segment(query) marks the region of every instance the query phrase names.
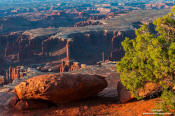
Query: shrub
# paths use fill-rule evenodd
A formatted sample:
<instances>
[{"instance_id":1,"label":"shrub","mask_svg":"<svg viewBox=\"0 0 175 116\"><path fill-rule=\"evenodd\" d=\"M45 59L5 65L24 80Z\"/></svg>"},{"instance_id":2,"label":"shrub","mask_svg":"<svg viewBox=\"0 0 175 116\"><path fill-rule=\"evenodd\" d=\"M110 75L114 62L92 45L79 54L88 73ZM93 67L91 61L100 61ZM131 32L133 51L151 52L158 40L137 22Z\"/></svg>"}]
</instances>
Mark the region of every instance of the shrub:
<instances>
[{"instance_id":1,"label":"shrub","mask_svg":"<svg viewBox=\"0 0 175 116\"><path fill-rule=\"evenodd\" d=\"M175 103L172 103L171 100L169 101L165 98L169 95L174 99L175 99L175 95L173 90L172 89L175 85L175 18L174 20L175 14L175 6L170 13L163 17L158 18L152 22L155 26L155 29L156 33L151 33L151 32L148 25L143 25L142 27L135 31L137 37L133 40L126 38L122 43L123 48L125 52L125 56L117 63L117 71L119 71L121 75L121 80L123 84L135 97L140 98L140 96L138 96L138 89L142 87L143 87L146 82L152 82L161 84L164 90L165 90L162 95L162 99L164 104L171 106L170 109L175 109Z\"/></svg>"}]
</instances>

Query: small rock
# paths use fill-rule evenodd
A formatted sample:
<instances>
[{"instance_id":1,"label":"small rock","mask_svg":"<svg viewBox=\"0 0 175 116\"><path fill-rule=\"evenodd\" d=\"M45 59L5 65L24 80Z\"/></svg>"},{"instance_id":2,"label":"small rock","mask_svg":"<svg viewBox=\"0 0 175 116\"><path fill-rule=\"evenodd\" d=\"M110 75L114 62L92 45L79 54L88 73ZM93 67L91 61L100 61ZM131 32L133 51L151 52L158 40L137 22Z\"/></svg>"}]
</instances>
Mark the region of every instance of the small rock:
<instances>
[{"instance_id":1,"label":"small rock","mask_svg":"<svg viewBox=\"0 0 175 116\"><path fill-rule=\"evenodd\" d=\"M120 103L125 103L133 99L134 98L129 91L125 88L121 82L120 80L118 83L117 89L118 91L118 95Z\"/></svg>"},{"instance_id":2,"label":"small rock","mask_svg":"<svg viewBox=\"0 0 175 116\"><path fill-rule=\"evenodd\" d=\"M43 101L39 100L21 100L19 101L18 101L14 107L16 110L25 110L36 109L40 109L49 108L49 106L50 106L48 102Z\"/></svg>"}]
</instances>

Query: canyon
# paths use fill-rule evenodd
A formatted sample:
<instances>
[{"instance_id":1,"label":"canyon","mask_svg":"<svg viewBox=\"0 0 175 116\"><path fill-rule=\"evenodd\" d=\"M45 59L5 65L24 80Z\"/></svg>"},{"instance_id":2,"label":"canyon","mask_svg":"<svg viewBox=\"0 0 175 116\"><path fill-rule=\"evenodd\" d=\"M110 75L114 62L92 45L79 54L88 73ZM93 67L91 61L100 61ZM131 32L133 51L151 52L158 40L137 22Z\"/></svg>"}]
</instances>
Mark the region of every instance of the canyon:
<instances>
[{"instance_id":1,"label":"canyon","mask_svg":"<svg viewBox=\"0 0 175 116\"><path fill-rule=\"evenodd\" d=\"M134 11L132 12L115 16L112 18L107 17L107 18L101 20L97 19L88 19L88 21L81 21L75 24L74 27L63 27L57 28L53 27L32 29L24 31L18 31L14 32L4 33L0 35L0 52L1 60L4 62L0 64L0 70L1 74L4 78L1 83L6 83L11 82L19 77L16 68L21 65L34 68L43 72L67 72L77 70L81 68L85 68L87 64L88 65L93 65L100 61L118 61L124 54L121 43L127 37L131 38L135 38L135 34L134 29L138 28L145 23L150 25L150 29L153 28L151 21L155 18L163 15L169 11L168 9L164 9L160 11L156 10ZM12 70L8 70L11 65ZM149 17L145 14L149 13ZM99 22L97 23L91 23L93 22Z\"/></svg>"},{"instance_id":2,"label":"canyon","mask_svg":"<svg viewBox=\"0 0 175 116\"><path fill-rule=\"evenodd\" d=\"M81 63L82 64L94 64L98 61L102 60L102 55L104 52L104 58L105 60L110 59L119 60L122 55L121 45L121 41L123 41L126 36L132 37L133 39L135 33L131 31L125 32L112 31L110 32L104 31L101 31L97 32L77 33L69 35L69 39L60 38L54 37L56 35L52 34L44 35L45 36L30 37L30 35L24 35L24 33L12 33L8 35L4 35L0 36L1 49L1 56L12 61L16 64L24 64L28 65L33 64L41 64L50 62L54 62L52 64L58 65L58 63L60 63L65 60L69 61L70 60L76 61Z\"/></svg>"},{"instance_id":3,"label":"canyon","mask_svg":"<svg viewBox=\"0 0 175 116\"><path fill-rule=\"evenodd\" d=\"M49 0L45 1L39 0L30 0L30 2L23 0L4 0L0 2L0 99L0 115L7 116L29 116L33 115L54 116L67 116L108 115L119 115L124 116L141 115L152 112L156 109L155 103L160 102L159 96L162 91L162 87L158 84L150 82L146 82L142 88L139 88L138 95L144 99L139 102L123 84L122 77L120 81L120 74L116 68L116 64L125 54L121 43L127 38L135 39L136 35L135 30L146 24L150 32L156 34L155 27L153 24L153 20L159 17L165 16L170 10L174 4L173 0L168 1L164 0L160 1L156 0L143 0L139 2L136 0L101 0L97 1L93 0L84 1L76 0L69 1L65 0Z\"/></svg>"}]
</instances>

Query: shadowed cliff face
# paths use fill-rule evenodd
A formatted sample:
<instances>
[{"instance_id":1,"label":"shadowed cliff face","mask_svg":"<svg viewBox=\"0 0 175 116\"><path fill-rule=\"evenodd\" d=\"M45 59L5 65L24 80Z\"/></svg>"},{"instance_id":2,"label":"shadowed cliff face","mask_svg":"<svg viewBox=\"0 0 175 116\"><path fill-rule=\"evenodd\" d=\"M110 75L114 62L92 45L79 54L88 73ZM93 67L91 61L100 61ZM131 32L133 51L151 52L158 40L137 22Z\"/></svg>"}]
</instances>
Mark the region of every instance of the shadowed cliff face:
<instances>
[{"instance_id":1,"label":"shadowed cliff face","mask_svg":"<svg viewBox=\"0 0 175 116\"><path fill-rule=\"evenodd\" d=\"M55 52L62 49L66 44L66 42L57 39L53 39L53 40L49 38L51 35L37 37L34 39L33 39L29 36L24 35L21 33L13 33L11 34L5 35L1 35L0 38L0 50L1 56L2 56L15 62L16 63L37 63L42 63L43 61L46 62L46 60L51 58L54 59L59 59L54 57L58 56L53 52ZM40 60L39 61L36 59L40 59ZM66 51L64 50L63 50L64 52ZM61 55L60 53L59 57ZM65 57L64 55L63 57ZM43 58L41 59L39 58ZM46 58L47 57L49 58Z\"/></svg>"},{"instance_id":2,"label":"shadowed cliff face","mask_svg":"<svg viewBox=\"0 0 175 116\"><path fill-rule=\"evenodd\" d=\"M99 61L103 60L103 53L104 55L104 60L118 60L122 57L123 53L121 45L121 42L125 39L126 35L128 37L134 38L135 36L134 32L132 31L121 32L115 31L108 32L106 31L100 31L98 32L79 33L78 33L70 35L71 38L73 38L73 41L70 46L70 54L71 58L76 59L76 61L87 64L93 64Z\"/></svg>"},{"instance_id":3,"label":"shadowed cliff face","mask_svg":"<svg viewBox=\"0 0 175 116\"><path fill-rule=\"evenodd\" d=\"M0 38L0 52L2 57L12 60L14 63L19 64L19 63L26 64L44 64L49 63L54 64L58 64L64 59L68 57L67 55L70 55L70 59L77 61L81 63L89 64L93 64L99 61L101 61L103 56L104 56L104 60L111 59L115 60L119 60L122 57L123 53L121 47L121 41L123 41L126 36L133 38L134 38L135 35L133 31L118 32L116 31L106 32L108 31L99 31L97 32L77 33L69 35L69 38L73 38L72 39L67 48L66 45L68 40L67 39L63 39L53 38L50 36L54 34L52 34L45 36L41 36L33 38L28 35L24 35L21 33L12 33L5 35L1 35Z\"/></svg>"}]
</instances>

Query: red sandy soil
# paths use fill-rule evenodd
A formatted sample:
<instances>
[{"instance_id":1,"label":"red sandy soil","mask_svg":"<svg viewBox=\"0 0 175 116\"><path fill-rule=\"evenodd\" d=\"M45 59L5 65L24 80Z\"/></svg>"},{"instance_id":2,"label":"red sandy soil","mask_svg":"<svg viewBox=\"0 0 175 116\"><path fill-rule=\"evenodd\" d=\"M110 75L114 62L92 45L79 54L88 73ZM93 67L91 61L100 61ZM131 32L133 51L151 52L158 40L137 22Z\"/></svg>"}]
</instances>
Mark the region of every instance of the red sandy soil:
<instances>
[{"instance_id":1,"label":"red sandy soil","mask_svg":"<svg viewBox=\"0 0 175 116\"><path fill-rule=\"evenodd\" d=\"M34 110L19 112L14 112L1 114L0 116L154 116L152 115L145 115L142 113L151 113L153 109L157 109L156 108L155 102L157 102L161 100L158 98L149 100L134 101L124 104L119 104L118 102L114 101L103 100L97 99L92 99L76 103L67 105L57 106L59 107L54 107L47 109L38 110Z\"/></svg>"}]
</instances>

